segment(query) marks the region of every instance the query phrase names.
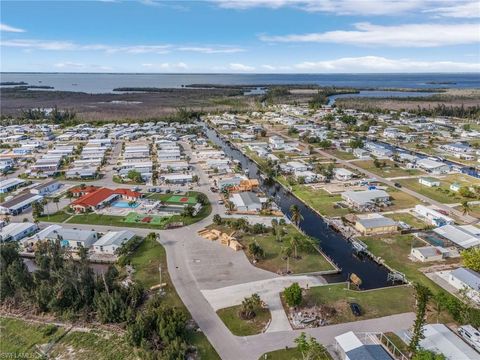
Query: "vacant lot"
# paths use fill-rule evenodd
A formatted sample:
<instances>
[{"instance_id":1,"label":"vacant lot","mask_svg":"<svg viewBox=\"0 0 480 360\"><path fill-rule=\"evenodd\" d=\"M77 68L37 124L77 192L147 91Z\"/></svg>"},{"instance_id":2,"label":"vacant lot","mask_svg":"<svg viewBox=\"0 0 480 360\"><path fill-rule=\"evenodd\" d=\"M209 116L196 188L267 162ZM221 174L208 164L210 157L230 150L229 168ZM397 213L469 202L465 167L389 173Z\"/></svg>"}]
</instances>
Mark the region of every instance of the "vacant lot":
<instances>
[{"instance_id":1,"label":"vacant lot","mask_svg":"<svg viewBox=\"0 0 480 360\"><path fill-rule=\"evenodd\" d=\"M32 323L23 320L1 317L0 322L1 330L0 334L2 354L11 354L11 358L41 358L38 351L38 347L47 344L52 341L59 341L53 348L49 354L54 358L73 358L83 360L88 360L93 358L101 360L128 359L137 359L136 350L128 345L123 337L111 332L99 330L88 332L73 331L62 337L65 333L66 329L62 327L58 327L51 325Z\"/></svg>"},{"instance_id":2,"label":"vacant lot","mask_svg":"<svg viewBox=\"0 0 480 360\"><path fill-rule=\"evenodd\" d=\"M392 214L384 215L396 221L400 221L405 223L416 229L424 229L428 227L428 225L424 222L412 215L408 213L393 213L395 214Z\"/></svg>"},{"instance_id":3,"label":"vacant lot","mask_svg":"<svg viewBox=\"0 0 480 360\"><path fill-rule=\"evenodd\" d=\"M374 160L362 160L358 161L355 161L354 164L366 170L385 178L399 177L406 176L420 175L425 173L423 171L415 169L404 169L394 165L396 165L393 161L389 160L379 160L379 167L375 166Z\"/></svg>"},{"instance_id":4,"label":"vacant lot","mask_svg":"<svg viewBox=\"0 0 480 360\"><path fill-rule=\"evenodd\" d=\"M345 284L313 287L307 290L302 307L310 307L318 305L325 305L335 309L336 313L332 318L328 320L330 324L348 322L380 317L407 312L414 311L414 291L412 287L408 286L403 286L380 289L376 290L362 291L348 290ZM357 317L353 315L349 306L352 302L360 305L362 311L362 315Z\"/></svg>"},{"instance_id":5,"label":"vacant lot","mask_svg":"<svg viewBox=\"0 0 480 360\"><path fill-rule=\"evenodd\" d=\"M234 233L234 237L244 246L245 252L250 261L257 267L276 273L285 273L287 269L287 259L283 253L283 249L288 246L291 238L295 236L302 238L304 237L293 225L277 226L277 231L284 233L278 237L270 232L262 234L246 234L239 230L235 231L232 227L212 225L210 228L216 228L228 234ZM295 274L316 272L334 269L330 263L314 247L309 247L304 249L299 246L297 250L297 258L292 255L288 261L288 268L291 273ZM252 243L256 243L264 250L265 256L255 263L254 258L248 251L248 245Z\"/></svg>"}]
</instances>

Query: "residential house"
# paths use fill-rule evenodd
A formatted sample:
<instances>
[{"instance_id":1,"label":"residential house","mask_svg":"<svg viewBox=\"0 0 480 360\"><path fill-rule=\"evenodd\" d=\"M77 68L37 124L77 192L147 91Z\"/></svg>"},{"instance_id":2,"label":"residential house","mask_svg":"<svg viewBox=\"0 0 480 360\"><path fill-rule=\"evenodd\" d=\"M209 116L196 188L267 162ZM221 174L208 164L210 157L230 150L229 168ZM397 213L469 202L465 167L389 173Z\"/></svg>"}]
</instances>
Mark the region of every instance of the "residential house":
<instances>
[{"instance_id":1,"label":"residential house","mask_svg":"<svg viewBox=\"0 0 480 360\"><path fill-rule=\"evenodd\" d=\"M335 168L334 171L334 178L340 181L347 181L352 179L354 175L354 173L346 169L342 168Z\"/></svg>"},{"instance_id":2,"label":"residential house","mask_svg":"<svg viewBox=\"0 0 480 360\"><path fill-rule=\"evenodd\" d=\"M20 223L11 223L7 225L0 229L0 242L14 241L18 241L34 233L38 228L36 224L28 222L24 222Z\"/></svg>"},{"instance_id":3,"label":"residential house","mask_svg":"<svg viewBox=\"0 0 480 360\"><path fill-rule=\"evenodd\" d=\"M0 181L0 193L4 194L12 191L25 184L25 181L19 178L12 178Z\"/></svg>"},{"instance_id":4,"label":"residential house","mask_svg":"<svg viewBox=\"0 0 480 360\"><path fill-rule=\"evenodd\" d=\"M253 192L243 192L239 193L232 193L229 199L235 206L236 210L242 212L249 211L254 211L259 212L262 208L262 202L260 198Z\"/></svg>"},{"instance_id":5,"label":"residential house","mask_svg":"<svg viewBox=\"0 0 480 360\"><path fill-rule=\"evenodd\" d=\"M428 187L439 187L440 185L440 180L430 177L420 177L418 181L421 184Z\"/></svg>"},{"instance_id":6,"label":"residential house","mask_svg":"<svg viewBox=\"0 0 480 360\"><path fill-rule=\"evenodd\" d=\"M466 268L460 267L450 272L448 279L449 284L453 286L460 291L464 291L466 296L476 303L480 303L480 274L473 270Z\"/></svg>"},{"instance_id":7,"label":"residential house","mask_svg":"<svg viewBox=\"0 0 480 360\"><path fill-rule=\"evenodd\" d=\"M397 223L393 220L380 214L374 213L375 214L358 215L356 220L355 227L362 235L373 235L391 233L397 231Z\"/></svg>"},{"instance_id":8,"label":"residential house","mask_svg":"<svg viewBox=\"0 0 480 360\"><path fill-rule=\"evenodd\" d=\"M458 336L443 324L428 324L423 327L423 331L422 333L423 337L420 341L419 346L424 349L432 351L435 353L443 354L447 360L480 360L480 355Z\"/></svg>"},{"instance_id":9,"label":"residential house","mask_svg":"<svg viewBox=\"0 0 480 360\"><path fill-rule=\"evenodd\" d=\"M346 191L341 194L342 199L346 201L349 206L355 209L362 210L367 210L374 207L378 206L382 206L389 205L390 201L390 195L386 191L382 190L374 189L375 190L353 191Z\"/></svg>"},{"instance_id":10,"label":"residential house","mask_svg":"<svg viewBox=\"0 0 480 360\"><path fill-rule=\"evenodd\" d=\"M135 232L128 230L124 230L122 231L109 231L99 239L93 244L93 250L97 253L103 254L114 255L117 249L121 247L125 243L131 239L135 236Z\"/></svg>"},{"instance_id":11,"label":"residential house","mask_svg":"<svg viewBox=\"0 0 480 360\"><path fill-rule=\"evenodd\" d=\"M444 257L445 249L441 247L431 246L424 246L422 247L412 248L410 254L412 257L422 262L437 261L441 261Z\"/></svg>"},{"instance_id":12,"label":"residential house","mask_svg":"<svg viewBox=\"0 0 480 360\"><path fill-rule=\"evenodd\" d=\"M43 199L42 195L37 195L27 192L23 192L12 199L0 204L0 214L16 215L20 214L26 210L30 209L33 203L37 202Z\"/></svg>"},{"instance_id":13,"label":"residential house","mask_svg":"<svg viewBox=\"0 0 480 360\"><path fill-rule=\"evenodd\" d=\"M30 192L33 194L45 196L50 194L58 190L62 185L62 184L55 180L52 180L47 182L38 184L31 188L30 187Z\"/></svg>"},{"instance_id":14,"label":"residential house","mask_svg":"<svg viewBox=\"0 0 480 360\"><path fill-rule=\"evenodd\" d=\"M361 338L351 331L335 337L335 350L339 353L342 360L393 360L393 359L381 344L362 343Z\"/></svg>"},{"instance_id":15,"label":"residential house","mask_svg":"<svg viewBox=\"0 0 480 360\"><path fill-rule=\"evenodd\" d=\"M431 225L437 226L441 226L449 224L454 224L454 220L446 215L441 213L440 212L422 205L415 205L414 212L423 218Z\"/></svg>"},{"instance_id":16,"label":"residential house","mask_svg":"<svg viewBox=\"0 0 480 360\"><path fill-rule=\"evenodd\" d=\"M480 228L473 225L455 225L451 224L445 225L432 230L444 239L463 249L467 249L476 247L480 247Z\"/></svg>"},{"instance_id":17,"label":"residential house","mask_svg":"<svg viewBox=\"0 0 480 360\"><path fill-rule=\"evenodd\" d=\"M417 166L422 169L430 173L435 174L440 174L447 173L451 170L450 169L449 165L439 161L430 159L428 158L424 158L426 159L420 159L416 161Z\"/></svg>"},{"instance_id":18,"label":"residential house","mask_svg":"<svg viewBox=\"0 0 480 360\"><path fill-rule=\"evenodd\" d=\"M53 230L45 236L45 240L56 241L60 241L61 246L74 250L77 250L81 247L89 249L98 239L98 233L92 230L70 229L62 228L60 229Z\"/></svg>"}]
</instances>

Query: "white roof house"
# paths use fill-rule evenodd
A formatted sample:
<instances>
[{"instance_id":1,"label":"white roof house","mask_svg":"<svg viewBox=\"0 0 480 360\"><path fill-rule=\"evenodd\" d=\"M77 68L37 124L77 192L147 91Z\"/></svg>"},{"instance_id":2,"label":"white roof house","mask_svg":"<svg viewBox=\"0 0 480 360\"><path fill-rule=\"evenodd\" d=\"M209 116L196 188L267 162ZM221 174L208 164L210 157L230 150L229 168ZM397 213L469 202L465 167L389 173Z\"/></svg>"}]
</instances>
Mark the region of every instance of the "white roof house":
<instances>
[{"instance_id":1,"label":"white roof house","mask_svg":"<svg viewBox=\"0 0 480 360\"><path fill-rule=\"evenodd\" d=\"M459 290L464 290L467 292L465 294L472 300L480 304L480 274L477 272L470 269L461 267L454 270L450 272L448 280L450 284Z\"/></svg>"},{"instance_id":2,"label":"white roof house","mask_svg":"<svg viewBox=\"0 0 480 360\"><path fill-rule=\"evenodd\" d=\"M90 230L70 229L62 228L60 229L54 230L45 236L45 239L52 240L60 240L61 245L64 247L68 247L74 249L78 249L79 247L90 248L93 244L98 238L98 234L96 231Z\"/></svg>"},{"instance_id":3,"label":"white roof house","mask_svg":"<svg viewBox=\"0 0 480 360\"><path fill-rule=\"evenodd\" d=\"M347 360L391 360L393 359L381 345L377 344L364 344L358 336L351 331L335 337L335 349L341 354L341 358Z\"/></svg>"},{"instance_id":4,"label":"white roof house","mask_svg":"<svg viewBox=\"0 0 480 360\"><path fill-rule=\"evenodd\" d=\"M454 224L454 220L446 215L443 214L435 210L422 205L416 205L414 209L415 213L416 213L427 220L430 224L437 226L442 226L448 224Z\"/></svg>"},{"instance_id":5,"label":"white roof house","mask_svg":"<svg viewBox=\"0 0 480 360\"><path fill-rule=\"evenodd\" d=\"M1 181L0 182L0 193L6 193L11 191L15 189L19 186L25 183L25 181L21 179L17 178L11 178Z\"/></svg>"},{"instance_id":6,"label":"white roof house","mask_svg":"<svg viewBox=\"0 0 480 360\"><path fill-rule=\"evenodd\" d=\"M235 193L231 195L229 200L234 203L235 207L238 211L260 211L262 208L262 204L260 199L255 193L251 192L242 192L240 193Z\"/></svg>"},{"instance_id":7,"label":"white roof house","mask_svg":"<svg viewBox=\"0 0 480 360\"><path fill-rule=\"evenodd\" d=\"M449 165L442 163L444 162L437 161L430 159L426 158L424 159L420 159L416 161L417 166L423 169L428 172L433 173L439 174L442 173L447 173L450 169Z\"/></svg>"},{"instance_id":8,"label":"white roof house","mask_svg":"<svg viewBox=\"0 0 480 360\"><path fill-rule=\"evenodd\" d=\"M459 337L451 331L443 324L430 324L423 327L424 331L423 333L424 337L420 342L420 347L434 352L443 354L447 360L480 360L480 355L467 344Z\"/></svg>"},{"instance_id":9,"label":"white roof house","mask_svg":"<svg viewBox=\"0 0 480 360\"><path fill-rule=\"evenodd\" d=\"M109 254L113 255L117 249L121 247L123 244L131 239L135 236L135 232L128 230L122 231L112 231L108 232L93 244L93 248L95 252Z\"/></svg>"},{"instance_id":10,"label":"white roof house","mask_svg":"<svg viewBox=\"0 0 480 360\"><path fill-rule=\"evenodd\" d=\"M376 190L352 191L347 191L342 193L341 197L345 200L352 206L359 208L363 208L367 207L372 206L378 203L384 203L390 200L390 195L386 191L382 190L374 189Z\"/></svg>"},{"instance_id":11,"label":"white roof house","mask_svg":"<svg viewBox=\"0 0 480 360\"><path fill-rule=\"evenodd\" d=\"M466 225L460 226L451 224L453 225L445 225L432 230L437 234L443 237L461 247L465 249L476 247L480 247L480 228L472 225Z\"/></svg>"},{"instance_id":12,"label":"white roof house","mask_svg":"<svg viewBox=\"0 0 480 360\"><path fill-rule=\"evenodd\" d=\"M334 171L334 175L336 179L342 181L346 181L352 179L353 175L354 175L353 172L343 168L335 168Z\"/></svg>"},{"instance_id":13,"label":"white roof house","mask_svg":"<svg viewBox=\"0 0 480 360\"><path fill-rule=\"evenodd\" d=\"M33 223L27 222L20 223L11 223L7 225L0 230L0 242L7 241L18 241L31 234L37 230L37 225Z\"/></svg>"}]
</instances>

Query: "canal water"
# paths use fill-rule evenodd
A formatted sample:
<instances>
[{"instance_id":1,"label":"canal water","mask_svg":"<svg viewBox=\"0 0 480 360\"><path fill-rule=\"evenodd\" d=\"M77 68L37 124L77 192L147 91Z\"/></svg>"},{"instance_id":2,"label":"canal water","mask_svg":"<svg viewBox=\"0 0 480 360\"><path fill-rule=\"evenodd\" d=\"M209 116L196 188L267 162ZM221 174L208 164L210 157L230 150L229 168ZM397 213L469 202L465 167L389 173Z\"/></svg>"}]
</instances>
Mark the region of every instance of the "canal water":
<instances>
[{"instance_id":1,"label":"canal water","mask_svg":"<svg viewBox=\"0 0 480 360\"><path fill-rule=\"evenodd\" d=\"M395 285L386 279L390 270L367 257L360 257L356 256L351 243L341 234L330 228L323 218L286 190L280 184L276 183L270 187L266 185L259 176L259 170L255 163L249 159L237 149L224 141L214 130L207 127L205 133L210 140L221 147L227 155L241 163L243 169L248 169L250 178L256 178L260 180L264 191L274 198L277 204L285 214L289 215L289 210L292 205L297 205L303 217L299 224L300 229L306 234L318 240L321 248L342 270L339 275L329 276L325 276L326 280L330 282L337 282L346 280L354 272L362 281L361 289L371 289Z\"/></svg>"},{"instance_id":2,"label":"canal water","mask_svg":"<svg viewBox=\"0 0 480 360\"><path fill-rule=\"evenodd\" d=\"M109 264L97 263L92 263L88 266L93 270L95 274L100 275L107 272L110 265ZM35 264L35 259L31 258L23 258L23 261L27 267L28 271L31 272L38 270L38 267L36 263Z\"/></svg>"}]
</instances>

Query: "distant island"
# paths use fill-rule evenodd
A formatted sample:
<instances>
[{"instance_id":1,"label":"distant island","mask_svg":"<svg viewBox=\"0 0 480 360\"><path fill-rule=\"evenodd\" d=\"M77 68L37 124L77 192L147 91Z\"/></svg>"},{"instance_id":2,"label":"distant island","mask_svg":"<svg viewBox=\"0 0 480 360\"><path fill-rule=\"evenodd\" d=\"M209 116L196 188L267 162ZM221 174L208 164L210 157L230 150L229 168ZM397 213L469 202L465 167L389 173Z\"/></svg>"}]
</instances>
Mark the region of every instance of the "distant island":
<instances>
[{"instance_id":1,"label":"distant island","mask_svg":"<svg viewBox=\"0 0 480 360\"><path fill-rule=\"evenodd\" d=\"M19 82L10 81L6 81L8 82L0 82L0 86L10 86L23 85L27 85L29 84L23 81Z\"/></svg>"},{"instance_id":2,"label":"distant island","mask_svg":"<svg viewBox=\"0 0 480 360\"><path fill-rule=\"evenodd\" d=\"M430 82L426 82L426 84L441 85L453 85L457 84L456 82L452 81L428 81Z\"/></svg>"}]
</instances>

